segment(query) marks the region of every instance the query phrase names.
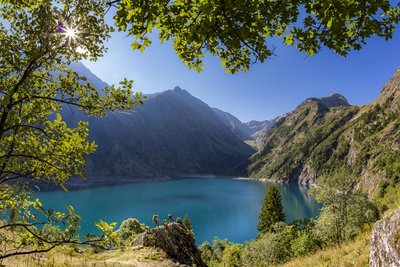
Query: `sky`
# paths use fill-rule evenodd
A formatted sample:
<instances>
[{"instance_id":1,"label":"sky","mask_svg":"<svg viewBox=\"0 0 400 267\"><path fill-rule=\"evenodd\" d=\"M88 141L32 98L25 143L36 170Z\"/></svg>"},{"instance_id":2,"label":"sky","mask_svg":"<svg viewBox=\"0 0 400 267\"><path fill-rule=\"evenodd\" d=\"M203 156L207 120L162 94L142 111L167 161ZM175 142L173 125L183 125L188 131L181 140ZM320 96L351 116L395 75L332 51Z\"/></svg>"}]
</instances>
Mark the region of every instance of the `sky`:
<instances>
[{"instance_id":1,"label":"sky","mask_svg":"<svg viewBox=\"0 0 400 267\"><path fill-rule=\"evenodd\" d=\"M270 119L291 111L308 97L320 97L327 96L333 93L339 93L345 96L351 104L360 105L368 104L378 96L382 88L400 65L400 33L398 30L393 39L388 41L376 38L369 39L366 46L360 51L353 51L345 58L338 55L327 49L312 57L299 52L295 47L288 47L276 41L276 56L264 62L252 65L249 71L233 74L226 74L218 59L206 55L204 70L200 73L190 69L182 63L173 50L171 43L159 44L158 39L153 39L153 44L142 53L131 50L130 45L133 39L120 32L114 32L111 38L106 44L108 51L105 56L96 62L82 61L94 74L109 84L116 84L125 77L134 80L134 90L142 92L146 94L163 91L179 86L209 105L231 113L243 122Z\"/></svg>"}]
</instances>

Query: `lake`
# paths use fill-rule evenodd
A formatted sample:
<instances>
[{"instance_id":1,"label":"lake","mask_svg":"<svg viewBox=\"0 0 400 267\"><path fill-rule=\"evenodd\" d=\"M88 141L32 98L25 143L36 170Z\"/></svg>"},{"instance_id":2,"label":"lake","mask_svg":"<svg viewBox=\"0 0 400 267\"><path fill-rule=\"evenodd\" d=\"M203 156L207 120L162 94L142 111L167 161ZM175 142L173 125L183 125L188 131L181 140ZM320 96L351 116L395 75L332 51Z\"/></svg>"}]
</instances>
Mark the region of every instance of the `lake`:
<instances>
[{"instance_id":1,"label":"lake","mask_svg":"<svg viewBox=\"0 0 400 267\"><path fill-rule=\"evenodd\" d=\"M168 213L172 213L175 217L189 215L194 229L197 244L207 241L211 241L216 237L222 239L226 238L234 242L243 242L253 240L258 233L256 227L262 202L270 183L251 180L245 180L222 178L207 178L195 179L192 178L166 181L128 184L90 189L84 189L67 192L58 191L36 193L46 208L50 207L59 210L65 211L68 204L74 206L76 212L82 216L82 233L97 232L94 223L100 219L109 222L121 222L130 217L136 218L147 225L152 226L152 214L158 214L161 222L167 218ZM321 205L311 196L307 194L307 188L297 184L277 184L282 197L284 208L288 222L298 219L309 218L318 216Z\"/></svg>"}]
</instances>

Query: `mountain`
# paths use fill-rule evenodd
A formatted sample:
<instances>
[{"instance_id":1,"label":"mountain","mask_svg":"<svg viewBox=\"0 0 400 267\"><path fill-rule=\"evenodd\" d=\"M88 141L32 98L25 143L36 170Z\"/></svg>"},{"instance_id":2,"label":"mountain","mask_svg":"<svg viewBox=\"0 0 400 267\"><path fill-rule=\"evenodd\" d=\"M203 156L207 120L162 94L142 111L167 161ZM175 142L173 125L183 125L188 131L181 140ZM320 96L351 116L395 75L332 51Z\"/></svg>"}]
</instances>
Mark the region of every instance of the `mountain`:
<instances>
[{"instance_id":1,"label":"mountain","mask_svg":"<svg viewBox=\"0 0 400 267\"><path fill-rule=\"evenodd\" d=\"M251 133L251 137L255 142L256 146L258 149L260 148L262 139L265 135L276 123L279 119L281 117L277 117L271 120L257 121L253 120L249 122L246 123L247 127L249 128Z\"/></svg>"},{"instance_id":2,"label":"mountain","mask_svg":"<svg viewBox=\"0 0 400 267\"><path fill-rule=\"evenodd\" d=\"M339 94L335 93L331 95L326 97L318 98L309 98L309 100L312 100L320 103L329 108L345 106L350 106L350 105L345 97Z\"/></svg>"},{"instance_id":3,"label":"mountain","mask_svg":"<svg viewBox=\"0 0 400 267\"><path fill-rule=\"evenodd\" d=\"M89 122L89 139L96 141L98 148L95 153L87 157L87 175L94 177L101 177L106 180L111 177L128 178L140 178L147 179L152 178L175 177L199 174L228 175L240 176L245 175L249 157L254 151L237 137L216 115L214 111L206 104L179 87L148 96L144 106L138 107L131 111L117 112L111 112L104 118L86 117L77 111L71 112L66 108L63 115L69 125L74 125L80 120L85 120ZM88 77L88 81L98 83L97 77ZM78 71L85 67L80 65Z\"/></svg>"},{"instance_id":4,"label":"mountain","mask_svg":"<svg viewBox=\"0 0 400 267\"><path fill-rule=\"evenodd\" d=\"M238 138L244 141L254 140L257 148L260 141L267 131L275 124L279 117L275 118L271 120L257 121L253 120L249 122L245 123L242 122L237 118L228 112L222 111L214 107L213 109L215 113L221 121L225 123Z\"/></svg>"},{"instance_id":5,"label":"mountain","mask_svg":"<svg viewBox=\"0 0 400 267\"><path fill-rule=\"evenodd\" d=\"M99 92L100 93L102 89L109 85L94 74L85 66L82 63L72 62L70 66L71 70L72 69L80 75L86 77L88 82L90 82Z\"/></svg>"},{"instance_id":6,"label":"mountain","mask_svg":"<svg viewBox=\"0 0 400 267\"><path fill-rule=\"evenodd\" d=\"M326 98L310 98L301 103L294 111L279 119L273 127L267 133L262 142L262 148L252 156L249 171L252 176L258 178L267 178L276 180L309 183L313 183L322 175L335 172L342 168L345 168L357 175L362 183L371 193L379 187L385 193L385 187L396 182L400 176L400 126L400 68L383 89L379 97L371 103L363 107L351 106L343 96L335 94Z\"/></svg>"},{"instance_id":7,"label":"mountain","mask_svg":"<svg viewBox=\"0 0 400 267\"><path fill-rule=\"evenodd\" d=\"M247 125L248 124L243 123L237 118L231 114L227 112L220 110L216 108L213 108L213 111L222 122L231 129L231 130L239 139L243 141L251 139L251 136L252 132Z\"/></svg>"}]
</instances>

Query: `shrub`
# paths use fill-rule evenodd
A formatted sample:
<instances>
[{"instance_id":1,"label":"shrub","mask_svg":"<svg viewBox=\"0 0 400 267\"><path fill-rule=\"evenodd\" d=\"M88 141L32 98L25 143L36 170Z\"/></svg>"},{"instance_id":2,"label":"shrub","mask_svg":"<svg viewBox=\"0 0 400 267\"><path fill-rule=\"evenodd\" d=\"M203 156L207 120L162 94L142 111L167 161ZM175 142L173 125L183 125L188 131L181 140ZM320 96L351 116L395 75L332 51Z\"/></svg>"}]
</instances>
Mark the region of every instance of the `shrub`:
<instances>
[{"instance_id":1,"label":"shrub","mask_svg":"<svg viewBox=\"0 0 400 267\"><path fill-rule=\"evenodd\" d=\"M243 265L242 262L242 257L243 245L239 244L233 244L225 248L222 256L222 260L225 266L239 267Z\"/></svg>"},{"instance_id":2,"label":"shrub","mask_svg":"<svg viewBox=\"0 0 400 267\"><path fill-rule=\"evenodd\" d=\"M318 238L311 232L301 231L297 237L291 242L291 249L293 252L295 256L303 256L311 252L315 251L320 247L320 243Z\"/></svg>"},{"instance_id":3,"label":"shrub","mask_svg":"<svg viewBox=\"0 0 400 267\"><path fill-rule=\"evenodd\" d=\"M126 244L130 244L137 235L146 231L146 230L150 228L144 224L140 223L137 219L133 218L129 218L125 220L124 220L121 225L118 231L119 236L123 244L128 245Z\"/></svg>"}]
</instances>

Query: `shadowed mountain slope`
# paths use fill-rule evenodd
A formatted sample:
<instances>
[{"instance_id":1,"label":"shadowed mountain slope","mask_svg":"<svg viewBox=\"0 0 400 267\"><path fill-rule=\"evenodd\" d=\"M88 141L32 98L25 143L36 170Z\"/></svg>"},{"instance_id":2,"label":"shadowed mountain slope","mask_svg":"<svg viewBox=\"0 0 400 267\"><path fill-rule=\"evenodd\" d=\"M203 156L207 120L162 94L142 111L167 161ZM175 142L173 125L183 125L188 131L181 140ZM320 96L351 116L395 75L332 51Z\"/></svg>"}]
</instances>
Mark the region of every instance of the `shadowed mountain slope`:
<instances>
[{"instance_id":1,"label":"shadowed mountain slope","mask_svg":"<svg viewBox=\"0 0 400 267\"><path fill-rule=\"evenodd\" d=\"M199 174L232 175L237 176L246 175L246 168L248 159L253 152L251 148L236 137L234 133L220 120L209 106L180 88L175 86L175 89L147 96L144 106L138 107L131 111L110 113L104 118L85 117L79 112L65 109L63 116L69 124L75 125L79 120L89 120L89 139L95 140L98 145L98 150L87 158L87 172L88 176L111 178L115 177L136 178L160 178ZM79 73L83 73L87 76L88 71L82 64L72 67ZM102 84L97 77L89 75L88 80L94 84Z\"/></svg>"}]
</instances>

